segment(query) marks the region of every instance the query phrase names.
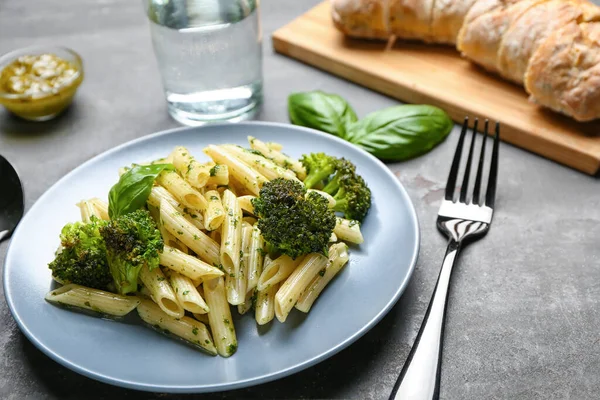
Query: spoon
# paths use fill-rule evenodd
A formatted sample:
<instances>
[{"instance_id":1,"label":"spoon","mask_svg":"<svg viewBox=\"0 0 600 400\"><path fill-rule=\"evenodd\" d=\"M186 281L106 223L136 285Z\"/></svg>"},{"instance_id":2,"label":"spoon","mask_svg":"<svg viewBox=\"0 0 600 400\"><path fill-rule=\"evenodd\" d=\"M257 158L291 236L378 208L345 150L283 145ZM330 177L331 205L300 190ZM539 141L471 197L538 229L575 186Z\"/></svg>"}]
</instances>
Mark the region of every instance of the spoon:
<instances>
[{"instance_id":1,"label":"spoon","mask_svg":"<svg viewBox=\"0 0 600 400\"><path fill-rule=\"evenodd\" d=\"M8 238L22 217L24 212L24 203L23 188L17 173L14 168L4 157L0 155L0 242Z\"/></svg>"}]
</instances>

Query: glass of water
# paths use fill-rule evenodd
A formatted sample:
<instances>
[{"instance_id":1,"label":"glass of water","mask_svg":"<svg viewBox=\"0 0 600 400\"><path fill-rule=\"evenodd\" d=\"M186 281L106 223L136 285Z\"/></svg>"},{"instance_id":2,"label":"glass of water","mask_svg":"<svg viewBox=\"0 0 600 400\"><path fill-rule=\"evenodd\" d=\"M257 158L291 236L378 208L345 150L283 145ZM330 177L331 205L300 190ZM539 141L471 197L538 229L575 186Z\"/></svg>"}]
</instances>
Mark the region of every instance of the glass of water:
<instances>
[{"instance_id":1,"label":"glass of water","mask_svg":"<svg viewBox=\"0 0 600 400\"><path fill-rule=\"evenodd\" d=\"M152 41L170 113L175 120L187 125L198 125L215 121L239 121L251 118L256 114L262 99L262 38L259 19L259 0L143 0L150 23Z\"/></svg>"}]
</instances>

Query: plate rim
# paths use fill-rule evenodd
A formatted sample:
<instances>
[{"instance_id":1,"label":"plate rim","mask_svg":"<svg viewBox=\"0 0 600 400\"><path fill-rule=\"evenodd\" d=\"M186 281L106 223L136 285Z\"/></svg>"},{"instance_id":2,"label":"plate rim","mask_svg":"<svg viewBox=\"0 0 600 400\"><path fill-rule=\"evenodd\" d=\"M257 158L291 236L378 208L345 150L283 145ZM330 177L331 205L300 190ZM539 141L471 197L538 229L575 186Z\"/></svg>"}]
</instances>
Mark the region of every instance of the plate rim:
<instances>
[{"instance_id":1,"label":"plate rim","mask_svg":"<svg viewBox=\"0 0 600 400\"><path fill-rule=\"evenodd\" d=\"M44 200L54 188L85 167L124 148L149 140L185 131L193 131L208 128L226 128L230 126L267 126L275 128L289 129L308 134L324 137L344 147L351 147L376 163L394 182L407 202L410 219L414 226L415 245L413 247L407 274L388 303L362 327L345 340L333 347L309 359L278 371L259 376L236 381L204 385L152 385L111 377L92 371L57 354L28 329L14 307L12 293L8 283L8 266L11 261L14 241L11 239L4 261L3 276L4 296L10 312L21 331L34 346L55 362L81 375L110 385L147 392L168 393L206 393L232 390L264 384L302 371L331 357L348 347L363 336L382 320L401 297L411 279L419 257L421 242L421 229L415 206L404 186L384 163L364 150L338 137L309 128L280 122L248 121L235 123L213 123L202 126L178 127L156 132L136 138L105 150L79 165L60 178L47 189L43 193L26 212L11 236L17 236L25 219L31 211L44 204Z\"/></svg>"}]
</instances>

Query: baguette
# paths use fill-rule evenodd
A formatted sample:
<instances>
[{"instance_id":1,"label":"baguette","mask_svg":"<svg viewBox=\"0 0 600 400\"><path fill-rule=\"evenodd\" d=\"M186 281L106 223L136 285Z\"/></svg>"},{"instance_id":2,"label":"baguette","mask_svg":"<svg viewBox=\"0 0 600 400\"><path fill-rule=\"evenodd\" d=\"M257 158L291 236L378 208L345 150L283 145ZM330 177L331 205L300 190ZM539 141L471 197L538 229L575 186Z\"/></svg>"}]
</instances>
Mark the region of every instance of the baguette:
<instances>
[{"instance_id":1,"label":"baguette","mask_svg":"<svg viewBox=\"0 0 600 400\"><path fill-rule=\"evenodd\" d=\"M517 21L527 10L547 0L523 0L518 2L500 1L498 4L477 17L471 17L467 14L467 19L460 31L457 42L457 49L467 58L475 62L486 69L492 72L499 72L498 63L498 55L506 32L516 20Z\"/></svg>"},{"instance_id":2,"label":"baguette","mask_svg":"<svg viewBox=\"0 0 600 400\"><path fill-rule=\"evenodd\" d=\"M573 22L552 33L537 50L530 61L525 76L525 87L533 101L581 121L588 121L600 117L600 23L580 23Z\"/></svg>"},{"instance_id":3,"label":"baguette","mask_svg":"<svg viewBox=\"0 0 600 400\"><path fill-rule=\"evenodd\" d=\"M406 39L417 39L429 42L434 42L431 32L432 16L434 0L389 0L389 17L390 19L389 28L394 35Z\"/></svg>"},{"instance_id":4,"label":"baguette","mask_svg":"<svg viewBox=\"0 0 600 400\"><path fill-rule=\"evenodd\" d=\"M463 1L449 0L435 0L432 16L432 21L431 36L436 42L446 44L455 44L458 35L467 14L477 0L467 0Z\"/></svg>"},{"instance_id":5,"label":"baguette","mask_svg":"<svg viewBox=\"0 0 600 400\"><path fill-rule=\"evenodd\" d=\"M389 9L388 0L332 0L332 18L336 27L345 34L352 37L376 39L386 39L390 36L389 21Z\"/></svg>"},{"instance_id":6,"label":"baguette","mask_svg":"<svg viewBox=\"0 0 600 400\"><path fill-rule=\"evenodd\" d=\"M519 19L514 22L504 35L502 45L498 53L497 65L499 72L502 76L519 84L523 84L526 71L534 52L547 40L551 33L573 22L584 22L600 18L600 8L586 2L578 1L552 0L543 3L524 12Z\"/></svg>"},{"instance_id":7,"label":"baguette","mask_svg":"<svg viewBox=\"0 0 600 400\"><path fill-rule=\"evenodd\" d=\"M587 0L332 0L333 18L337 28L349 36L382 39L392 37L455 45L463 56L486 69L518 84L524 85L532 102L569 116L579 121L587 121L600 118L600 43L599 38L600 8Z\"/></svg>"}]
</instances>

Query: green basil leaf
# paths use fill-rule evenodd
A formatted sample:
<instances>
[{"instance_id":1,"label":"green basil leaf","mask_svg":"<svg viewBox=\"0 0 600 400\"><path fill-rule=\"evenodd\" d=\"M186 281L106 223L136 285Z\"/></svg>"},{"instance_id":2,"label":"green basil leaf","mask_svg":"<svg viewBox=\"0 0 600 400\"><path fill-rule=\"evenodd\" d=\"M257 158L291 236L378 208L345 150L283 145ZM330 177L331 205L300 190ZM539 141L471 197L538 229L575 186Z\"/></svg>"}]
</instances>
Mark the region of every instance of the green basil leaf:
<instances>
[{"instance_id":1,"label":"green basil leaf","mask_svg":"<svg viewBox=\"0 0 600 400\"><path fill-rule=\"evenodd\" d=\"M172 164L154 164L150 165L136 165L120 177L119 182L114 185L110 190L109 195L109 217L113 219L141 208L144 206L149 196L155 179L163 170L176 170Z\"/></svg>"},{"instance_id":2,"label":"green basil leaf","mask_svg":"<svg viewBox=\"0 0 600 400\"><path fill-rule=\"evenodd\" d=\"M340 96L333 94L328 94L321 91L308 92L291 94L288 98L288 111L290 120L293 124L308 127L329 133L345 139L347 127L358 120L356 113L348 103Z\"/></svg>"},{"instance_id":3,"label":"green basil leaf","mask_svg":"<svg viewBox=\"0 0 600 400\"><path fill-rule=\"evenodd\" d=\"M424 154L443 141L453 128L453 122L447 114L439 108L427 105L400 105L381 110L370 114L351 126L348 130L346 139L362 148L381 160L392 161L404 160Z\"/></svg>"}]
</instances>

